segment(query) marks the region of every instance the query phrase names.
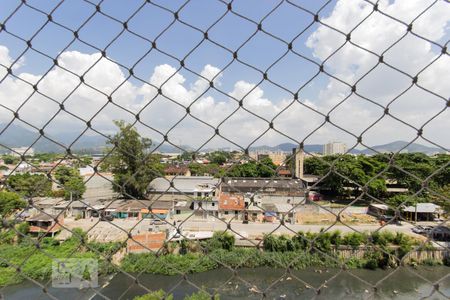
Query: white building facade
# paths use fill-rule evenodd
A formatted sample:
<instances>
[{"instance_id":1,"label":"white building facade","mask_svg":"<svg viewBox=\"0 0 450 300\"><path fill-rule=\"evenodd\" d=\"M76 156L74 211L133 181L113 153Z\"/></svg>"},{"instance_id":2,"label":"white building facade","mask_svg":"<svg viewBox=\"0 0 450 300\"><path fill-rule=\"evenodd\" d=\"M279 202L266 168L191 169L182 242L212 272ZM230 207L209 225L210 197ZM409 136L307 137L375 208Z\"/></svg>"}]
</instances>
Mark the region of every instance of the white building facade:
<instances>
[{"instance_id":1,"label":"white building facade","mask_svg":"<svg viewBox=\"0 0 450 300\"><path fill-rule=\"evenodd\" d=\"M325 144L323 148L323 154L326 155L343 154L347 152L347 145L343 143L339 142L332 142Z\"/></svg>"}]
</instances>

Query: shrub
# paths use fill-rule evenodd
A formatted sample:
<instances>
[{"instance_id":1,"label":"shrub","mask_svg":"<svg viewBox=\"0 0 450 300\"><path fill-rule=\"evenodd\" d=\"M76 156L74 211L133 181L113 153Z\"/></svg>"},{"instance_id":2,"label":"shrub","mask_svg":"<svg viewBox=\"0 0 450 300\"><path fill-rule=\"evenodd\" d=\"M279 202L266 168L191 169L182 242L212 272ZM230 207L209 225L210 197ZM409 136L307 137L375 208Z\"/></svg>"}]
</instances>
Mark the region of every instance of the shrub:
<instances>
[{"instance_id":1,"label":"shrub","mask_svg":"<svg viewBox=\"0 0 450 300\"><path fill-rule=\"evenodd\" d=\"M264 249L264 250L274 252L282 252L293 251L296 249L296 245L290 237L286 235L276 236L271 234L269 235L265 235L263 239Z\"/></svg>"},{"instance_id":2,"label":"shrub","mask_svg":"<svg viewBox=\"0 0 450 300\"><path fill-rule=\"evenodd\" d=\"M155 291L142 296L135 297L134 300L163 300L161 299L169 300L173 300L173 295L169 294L168 296L165 291L161 290L157 290L159 291Z\"/></svg>"},{"instance_id":3,"label":"shrub","mask_svg":"<svg viewBox=\"0 0 450 300\"><path fill-rule=\"evenodd\" d=\"M447 252L447 256L446 254L443 259L443 263L445 266L449 266L450 268L450 256Z\"/></svg>"},{"instance_id":4,"label":"shrub","mask_svg":"<svg viewBox=\"0 0 450 300\"><path fill-rule=\"evenodd\" d=\"M204 242L203 247L207 249L208 251L212 251L218 249L232 250L234 246L235 241L235 237L231 234L226 232L215 231L212 237L212 238L205 243Z\"/></svg>"},{"instance_id":5,"label":"shrub","mask_svg":"<svg viewBox=\"0 0 450 300\"><path fill-rule=\"evenodd\" d=\"M59 241L54 238L50 237L44 237L41 242L41 245L49 247L54 247L59 245L60 244Z\"/></svg>"},{"instance_id":6,"label":"shrub","mask_svg":"<svg viewBox=\"0 0 450 300\"><path fill-rule=\"evenodd\" d=\"M371 234L372 243L379 246L383 247L387 246L388 242L384 235L377 231Z\"/></svg>"},{"instance_id":7,"label":"shrub","mask_svg":"<svg viewBox=\"0 0 450 300\"><path fill-rule=\"evenodd\" d=\"M192 294L193 295L187 296L183 299L186 300L218 300L220 299L219 295L215 294L217 295L212 296L208 293L202 290L201 290L197 292Z\"/></svg>"},{"instance_id":8,"label":"shrub","mask_svg":"<svg viewBox=\"0 0 450 300\"><path fill-rule=\"evenodd\" d=\"M321 231L317 236L314 242L314 248L315 250L319 250L321 252L329 253L331 250L331 237L330 233Z\"/></svg>"},{"instance_id":9,"label":"shrub","mask_svg":"<svg viewBox=\"0 0 450 300\"><path fill-rule=\"evenodd\" d=\"M373 270L379 267L383 268L387 266L389 256L385 253L381 251L373 249L367 251L364 256L365 262L364 267Z\"/></svg>"},{"instance_id":10,"label":"shrub","mask_svg":"<svg viewBox=\"0 0 450 300\"><path fill-rule=\"evenodd\" d=\"M357 249L365 240L364 235L357 232L353 232L344 236L343 241L342 239L342 244L351 246L353 249Z\"/></svg>"},{"instance_id":11,"label":"shrub","mask_svg":"<svg viewBox=\"0 0 450 300\"><path fill-rule=\"evenodd\" d=\"M339 230L335 230L335 231L331 233L330 240L331 244L333 244L337 249L342 243L342 239L341 232Z\"/></svg>"}]
</instances>

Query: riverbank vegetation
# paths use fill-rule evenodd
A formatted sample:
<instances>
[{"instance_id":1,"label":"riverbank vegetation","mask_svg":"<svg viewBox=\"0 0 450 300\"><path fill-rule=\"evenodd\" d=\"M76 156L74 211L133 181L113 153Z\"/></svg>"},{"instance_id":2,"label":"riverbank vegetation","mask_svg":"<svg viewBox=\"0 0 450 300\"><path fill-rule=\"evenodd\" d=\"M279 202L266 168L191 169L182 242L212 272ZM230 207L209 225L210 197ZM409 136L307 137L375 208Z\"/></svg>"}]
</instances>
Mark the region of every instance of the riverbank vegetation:
<instances>
[{"instance_id":1,"label":"riverbank vegetation","mask_svg":"<svg viewBox=\"0 0 450 300\"><path fill-rule=\"evenodd\" d=\"M342 234L338 231L320 233L300 232L295 236L279 235L265 235L256 247L248 248L236 247L234 235L225 232L215 232L213 238L201 242L191 241L169 242L157 253L152 252L126 255L120 263L120 269L130 273L137 273L141 272L153 274L172 275L203 272L223 267L235 269L265 267L301 270L309 267L322 268L367 268L371 269L395 267L401 264L425 264L429 265L440 264L450 265L450 260L444 258L440 260L430 259L419 261L410 260L401 261L409 252L419 246L421 242L404 234L385 231L372 233L352 233ZM103 243L87 242L86 234L79 229L75 229L72 237L63 242L50 237L32 238L27 235L26 223L15 224L15 230L3 230L0 235L0 286L18 283L28 277L37 280L47 280L51 278L52 263L55 259L72 258L92 258L98 260L100 276L116 272L116 268L110 263L112 256L124 247L125 243ZM428 243L423 250L434 251Z\"/></svg>"},{"instance_id":2,"label":"riverbank vegetation","mask_svg":"<svg viewBox=\"0 0 450 300\"><path fill-rule=\"evenodd\" d=\"M172 300L174 299L172 294L168 294L162 290L158 290L147 294L142 296L135 297L134 300L159 300L163 299L168 300ZM211 296L211 295L204 291L201 290L197 292L190 295L185 296L184 300L220 300L220 296L216 294L216 295Z\"/></svg>"},{"instance_id":3,"label":"riverbank vegetation","mask_svg":"<svg viewBox=\"0 0 450 300\"><path fill-rule=\"evenodd\" d=\"M201 243L184 241L178 245L167 244L163 252L158 254L153 253L131 254L127 255L122 262L122 268L128 272L141 272L155 274L172 275L202 272L218 268L225 267L234 269L243 267L252 268L260 267L287 268L298 270L313 267L335 268L343 266L347 268L367 268L371 269L395 267L401 264L407 264L401 260L421 242L401 233L393 233L386 231L369 234L363 233L354 233L342 234L338 231L333 232L307 233L300 232L292 237L285 235L265 235L260 247L248 248L239 248L234 246L234 236L229 234L216 232L212 239ZM446 261L434 260L428 260L421 262L428 264L442 264ZM411 259L406 262L412 264L421 263ZM430 245L426 245L424 250L433 250Z\"/></svg>"},{"instance_id":4,"label":"riverbank vegetation","mask_svg":"<svg viewBox=\"0 0 450 300\"><path fill-rule=\"evenodd\" d=\"M99 275L105 275L115 271L114 267L104 259L119 250L123 245L119 243L90 243L86 242L86 235L80 230L75 228L73 236L67 240L62 242L50 237L46 237L39 239L30 237L26 235L27 228L23 228L26 223L16 224L16 230L1 231L0 236L0 286L2 286L20 283L28 277L37 280L49 280L51 277L52 267L52 263L58 259L71 258L90 258L98 260L98 267ZM20 229L22 233L17 233Z\"/></svg>"}]
</instances>

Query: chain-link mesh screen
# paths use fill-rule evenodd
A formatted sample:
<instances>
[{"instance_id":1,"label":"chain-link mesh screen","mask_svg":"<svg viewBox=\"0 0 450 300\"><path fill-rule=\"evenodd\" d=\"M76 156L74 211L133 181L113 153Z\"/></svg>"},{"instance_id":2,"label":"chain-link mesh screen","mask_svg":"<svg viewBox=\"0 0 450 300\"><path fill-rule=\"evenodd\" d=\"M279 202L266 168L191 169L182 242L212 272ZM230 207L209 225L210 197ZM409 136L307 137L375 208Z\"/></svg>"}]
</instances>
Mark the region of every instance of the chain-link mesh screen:
<instances>
[{"instance_id":1,"label":"chain-link mesh screen","mask_svg":"<svg viewBox=\"0 0 450 300\"><path fill-rule=\"evenodd\" d=\"M0 139L2 150L2 221L0 253L2 295L12 294L11 284L21 284L19 289L32 291L15 297L128 299L151 292L156 298L179 298L200 291L205 299L217 297L224 299L255 298L290 299L322 297L363 298L403 296L407 298L449 298L448 267L435 266L425 269L421 265L448 264L450 230L446 222L449 197L449 57L448 48L450 10L448 1L118 1L107 0L11 1L0 3ZM100 284L78 293L63 292L52 286L52 262L69 265L70 258L98 263ZM360 268L379 269L369 274Z\"/></svg>"}]
</instances>

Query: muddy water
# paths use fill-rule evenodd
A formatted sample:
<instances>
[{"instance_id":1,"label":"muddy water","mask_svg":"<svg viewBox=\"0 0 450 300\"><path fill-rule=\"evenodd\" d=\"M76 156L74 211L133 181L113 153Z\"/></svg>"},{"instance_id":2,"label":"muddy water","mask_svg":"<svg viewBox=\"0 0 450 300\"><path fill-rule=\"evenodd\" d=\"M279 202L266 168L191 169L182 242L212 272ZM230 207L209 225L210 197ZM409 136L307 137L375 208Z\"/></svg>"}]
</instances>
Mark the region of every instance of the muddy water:
<instances>
[{"instance_id":1,"label":"muddy water","mask_svg":"<svg viewBox=\"0 0 450 300\"><path fill-rule=\"evenodd\" d=\"M217 291L221 296L221 300L234 299L261 299L264 292L266 299L409 299L446 299L450 298L450 267L421 267L414 269L404 267L394 270L378 270L374 271L360 269L343 272L331 269L311 269L295 271L287 275L285 270L264 268L248 269L241 269L235 274L225 268L197 274L188 275L185 281L181 276L169 276L144 274L139 277L139 282L150 290L171 290L175 299L183 299L185 295L190 294L196 290L195 286L200 286L212 291ZM134 282L134 280L123 274L118 274L108 281L103 280L103 287L96 289L109 299L133 299L135 296L145 294L145 290ZM22 284L5 288L2 292L6 299L51 299L32 283L27 282ZM96 296L92 290L64 289L49 288L49 292L59 299L103 299L103 297ZM440 294L425 279L437 284ZM376 290L371 286L378 283Z\"/></svg>"}]
</instances>

